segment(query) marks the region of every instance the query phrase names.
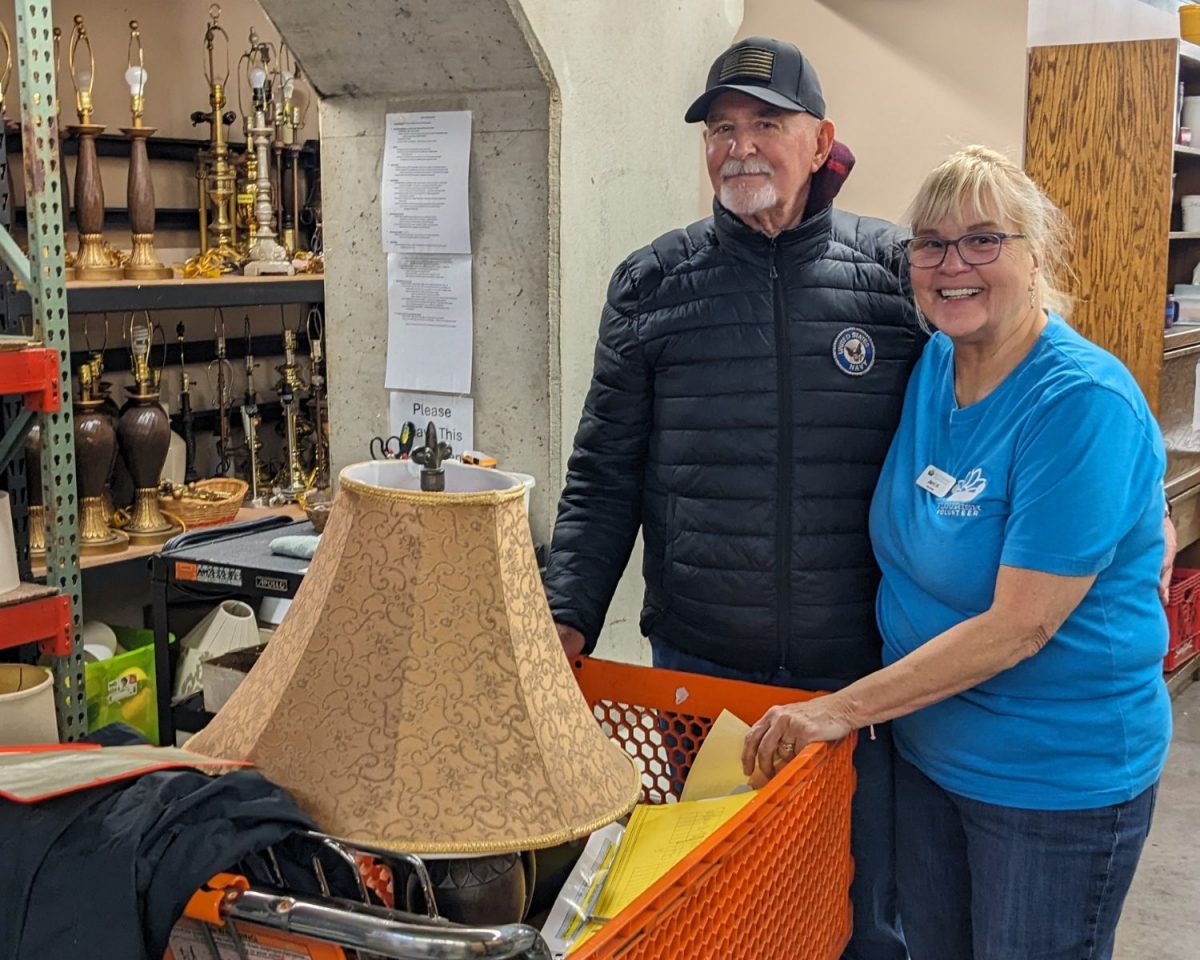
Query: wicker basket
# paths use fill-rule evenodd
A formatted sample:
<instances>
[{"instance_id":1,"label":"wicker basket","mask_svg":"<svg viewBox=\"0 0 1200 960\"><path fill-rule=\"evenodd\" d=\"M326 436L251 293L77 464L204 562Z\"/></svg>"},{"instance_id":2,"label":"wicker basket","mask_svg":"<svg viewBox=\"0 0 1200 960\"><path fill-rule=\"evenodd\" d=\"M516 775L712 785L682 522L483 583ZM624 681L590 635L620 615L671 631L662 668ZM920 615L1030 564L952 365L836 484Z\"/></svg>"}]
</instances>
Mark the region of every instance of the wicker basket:
<instances>
[{"instance_id":1,"label":"wicker basket","mask_svg":"<svg viewBox=\"0 0 1200 960\"><path fill-rule=\"evenodd\" d=\"M169 496L159 496L159 508L182 520L189 530L231 522L241 508L249 485L240 479L228 478L214 478L198 481L192 485L195 489L222 494L224 499L212 500L184 497L179 499Z\"/></svg>"}]
</instances>

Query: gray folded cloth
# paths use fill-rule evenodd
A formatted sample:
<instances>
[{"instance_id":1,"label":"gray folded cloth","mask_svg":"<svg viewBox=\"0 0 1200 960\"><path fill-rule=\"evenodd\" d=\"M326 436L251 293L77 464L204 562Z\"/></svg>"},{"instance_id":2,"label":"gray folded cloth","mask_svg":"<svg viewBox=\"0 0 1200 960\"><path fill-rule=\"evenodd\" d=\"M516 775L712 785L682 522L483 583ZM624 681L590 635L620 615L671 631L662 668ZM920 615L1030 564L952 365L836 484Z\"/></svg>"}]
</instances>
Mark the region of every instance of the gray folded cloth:
<instances>
[{"instance_id":1,"label":"gray folded cloth","mask_svg":"<svg viewBox=\"0 0 1200 960\"><path fill-rule=\"evenodd\" d=\"M311 559L320 541L320 535L290 535L276 538L270 542L270 550L274 554L304 559Z\"/></svg>"}]
</instances>

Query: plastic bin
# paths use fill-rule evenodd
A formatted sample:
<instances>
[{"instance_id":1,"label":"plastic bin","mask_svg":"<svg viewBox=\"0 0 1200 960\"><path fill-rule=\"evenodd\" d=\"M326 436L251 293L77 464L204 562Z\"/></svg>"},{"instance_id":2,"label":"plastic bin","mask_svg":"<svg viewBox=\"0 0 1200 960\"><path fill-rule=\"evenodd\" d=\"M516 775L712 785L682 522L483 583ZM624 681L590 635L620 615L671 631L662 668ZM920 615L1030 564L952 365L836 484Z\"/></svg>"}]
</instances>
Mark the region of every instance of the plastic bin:
<instances>
[{"instance_id":1,"label":"plastic bin","mask_svg":"<svg viewBox=\"0 0 1200 960\"><path fill-rule=\"evenodd\" d=\"M855 783L853 761L854 735L840 742L813 744L803 750L759 795L572 955L570 960L838 960L851 933L850 805ZM638 761L643 771L644 802L673 802L704 737L724 708L753 723L770 706L812 698L810 693L581 658L573 662L579 685L605 731Z\"/></svg>"},{"instance_id":2,"label":"plastic bin","mask_svg":"<svg viewBox=\"0 0 1200 960\"><path fill-rule=\"evenodd\" d=\"M1172 672L1200 651L1200 570L1176 567L1173 571L1166 610L1169 627L1168 651L1164 660L1164 672Z\"/></svg>"},{"instance_id":3,"label":"plastic bin","mask_svg":"<svg viewBox=\"0 0 1200 960\"><path fill-rule=\"evenodd\" d=\"M85 685L87 708L88 731L92 732L111 723L124 723L137 730L152 743L158 743L158 720L155 665L153 644L154 632L148 629L137 629L115 626L114 630L120 648L125 651L111 658L85 664ZM169 639L173 643L175 638L172 634Z\"/></svg>"}]
</instances>

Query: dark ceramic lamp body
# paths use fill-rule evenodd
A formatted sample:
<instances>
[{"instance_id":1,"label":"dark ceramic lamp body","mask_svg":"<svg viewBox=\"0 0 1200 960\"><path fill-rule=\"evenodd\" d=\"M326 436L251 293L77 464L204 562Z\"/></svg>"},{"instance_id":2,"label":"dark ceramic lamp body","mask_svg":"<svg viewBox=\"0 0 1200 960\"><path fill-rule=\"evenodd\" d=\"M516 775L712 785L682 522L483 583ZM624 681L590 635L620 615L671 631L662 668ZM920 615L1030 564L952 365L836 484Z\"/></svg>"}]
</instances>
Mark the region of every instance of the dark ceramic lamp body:
<instances>
[{"instance_id":1,"label":"dark ceramic lamp body","mask_svg":"<svg viewBox=\"0 0 1200 960\"><path fill-rule=\"evenodd\" d=\"M126 530L132 543L138 545L163 543L181 531L181 527L164 517L158 505L158 483L170 444L170 428L168 416L159 403L159 393L155 390L147 390L145 384L140 383L130 388L130 401L119 419L118 432L121 455L132 479L135 492L132 518Z\"/></svg>"},{"instance_id":2,"label":"dark ceramic lamp body","mask_svg":"<svg viewBox=\"0 0 1200 960\"><path fill-rule=\"evenodd\" d=\"M129 538L123 532L111 530L103 496L116 444L116 436L111 422L104 410L104 398L94 393L90 365L81 368L81 391L74 405L75 418L74 425L77 489L82 508L81 525L81 554L92 555L118 552L128 548Z\"/></svg>"}]
</instances>

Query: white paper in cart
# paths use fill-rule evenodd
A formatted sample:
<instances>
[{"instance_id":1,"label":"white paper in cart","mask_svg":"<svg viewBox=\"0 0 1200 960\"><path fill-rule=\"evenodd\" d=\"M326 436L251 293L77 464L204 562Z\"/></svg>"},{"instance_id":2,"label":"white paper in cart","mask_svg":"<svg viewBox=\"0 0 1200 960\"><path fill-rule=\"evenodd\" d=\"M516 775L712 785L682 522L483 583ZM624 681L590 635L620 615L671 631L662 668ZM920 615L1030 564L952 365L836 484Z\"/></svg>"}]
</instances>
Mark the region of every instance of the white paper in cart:
<instances>
[{"instance_id":1,"label":"white paper in cart","mask_svg":"<svg viewBox=\"0 0 1200 960\"><path fill-rule=\"evenodd\" d=\"M555 960L562 960L576 946L580 945L599 928L599 924L590 919L617 851L624 829L619 823L613 823L592 834L584 850L560 892L541 932Z\"/></svg>"}]
</instances>

